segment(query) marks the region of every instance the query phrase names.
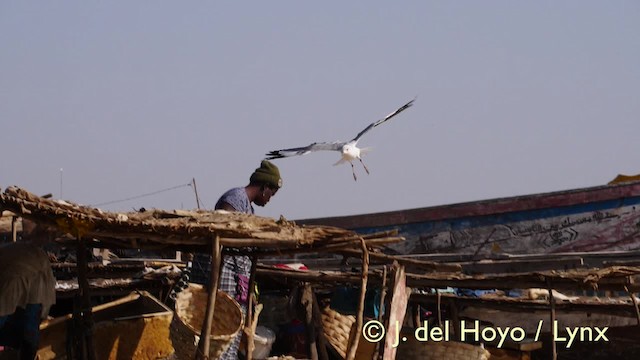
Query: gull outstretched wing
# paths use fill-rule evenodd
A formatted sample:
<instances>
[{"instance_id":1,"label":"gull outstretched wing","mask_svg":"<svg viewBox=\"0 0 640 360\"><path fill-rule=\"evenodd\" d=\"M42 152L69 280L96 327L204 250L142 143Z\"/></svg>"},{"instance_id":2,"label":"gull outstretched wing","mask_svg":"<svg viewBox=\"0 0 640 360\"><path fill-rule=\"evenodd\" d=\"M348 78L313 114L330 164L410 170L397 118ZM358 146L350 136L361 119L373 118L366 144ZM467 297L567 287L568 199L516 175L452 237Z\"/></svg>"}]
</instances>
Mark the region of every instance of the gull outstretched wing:
<instances>
[{"instance_id":1,"label":"gull outstretched wing","mask_svg":"<svg viewBox=\"0 0 640 360\"><path fill-rule=\"evenodd\" d=\"M351 140L351 142L356 142L358 141L360 137L373 128L389 120L401 112L408 108L412 106L414 101L415 101L415 98L410 101L393 112L389 114L384 118L374 122L369 125L359 133L358 133L356 137Z\"/></svg>"},{"instance_id":2,"label":"gull outstretched wing","mask_svg":"<svg viewBox=\"0 0 640 360\"><path fill-rule=\"evenodd\" d=\"M267 155L266 159L269 160L293 156L300 155L305 155L311 152L316 151L340 151L342 147L346 143L342 142L332 142L330 143L324 142L320 143L313 143L307 146L277 150L271 151L266 154Z\"/></svg>"}]
</instances>

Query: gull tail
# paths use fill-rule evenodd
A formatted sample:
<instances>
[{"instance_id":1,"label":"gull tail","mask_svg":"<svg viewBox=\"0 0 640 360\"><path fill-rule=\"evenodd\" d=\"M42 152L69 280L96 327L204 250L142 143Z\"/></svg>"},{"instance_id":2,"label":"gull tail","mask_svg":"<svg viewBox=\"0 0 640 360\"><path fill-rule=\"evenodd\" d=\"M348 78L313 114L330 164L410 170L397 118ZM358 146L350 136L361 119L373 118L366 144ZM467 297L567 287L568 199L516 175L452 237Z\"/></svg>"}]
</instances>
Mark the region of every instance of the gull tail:
<instances>
[{"instance_id":1,"label":"gull tail","mask_svg":"<svg viewBox=\"0 0 640 360\"><path fill-rule=\"evenodd\" d=\"M373 151L373 147L364 147L366 148L361 148L360 151L360 155L363 155L368 153L372 151Z\"/></svg>"}]
</instances>

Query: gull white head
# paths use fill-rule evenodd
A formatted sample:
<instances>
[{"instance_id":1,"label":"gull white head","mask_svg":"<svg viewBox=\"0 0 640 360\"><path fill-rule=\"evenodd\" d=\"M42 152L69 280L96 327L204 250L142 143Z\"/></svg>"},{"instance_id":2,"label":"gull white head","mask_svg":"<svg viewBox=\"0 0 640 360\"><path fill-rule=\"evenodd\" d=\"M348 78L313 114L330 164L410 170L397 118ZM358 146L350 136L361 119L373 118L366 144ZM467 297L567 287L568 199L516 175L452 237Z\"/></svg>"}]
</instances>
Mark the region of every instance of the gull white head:
<instances>
[{"instance_id":1,"label":"gull white head","mask_svg":"<svg viewBox=\"0 0 640 360\"><path fill-rule=\"evenodd\" d=\"M355 160L360 158L360 149L353 143L348 143L343 146L341 150L342 154L342 158L347 161L350 161Z\"/></svg>"}]
</instances>

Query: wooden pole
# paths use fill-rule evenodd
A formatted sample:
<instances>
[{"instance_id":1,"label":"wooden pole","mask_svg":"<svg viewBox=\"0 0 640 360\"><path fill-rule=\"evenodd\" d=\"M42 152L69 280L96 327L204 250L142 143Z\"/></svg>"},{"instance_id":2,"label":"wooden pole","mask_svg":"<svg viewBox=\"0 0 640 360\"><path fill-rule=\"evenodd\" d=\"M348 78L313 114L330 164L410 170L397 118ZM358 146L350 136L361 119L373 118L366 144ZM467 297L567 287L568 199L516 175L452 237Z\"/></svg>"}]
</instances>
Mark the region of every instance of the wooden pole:
<instances>
[{"instance_id":1,"label":"wooden pole","mask_svg":"<svg viewBox=\"0 0 640 360\"><path fill-rule=\"evenodd\" d=\"M253 256L251 265L249 282L248 287L249 303L247 306L247 311L244 330L246 337L246 360L252 360L253 352L255 347L254 343L255 331L259 315L259 311L256 311L254 316L253 305L257 303L257 300L255 296L255 277L258 258L257 256Z\"/></svg>"},{"instance_id":2,"label":"wooden pole","mask_svg":"<svg viewBox=\"0 0 640 360\"><path fill-rule=\"evenodd\" d=\"M367 286L369 258L369 253L364 239L361 239L362 253L362 278L360 296L355 324L355 331L351 333L347 350L345 360L353 360L355 357L363 326L363 320L364 304Z\"/></svg>"},{"instance_id":3,"label":"wooden pole","mask_svg":"<svg viewBox=\"0 0 640 360\"><path fill-rule=\"evenodd\" d=\"M442 328L442 319L441 300L441 294L439 291L439 289L434 289L436 290L437 300L437 312L438 326Z\"/></svg>"},{"instance_id":4,"label":"wooden pole","mask_svg":"<svg viewBox=\"0 0 640 360\"><path fill-rule=\"evenodd\" d=\"M17 218L16 216L12 216L11 227L12 236L12 240L13 242L17 242L17 226L16 224ZM23 231L23 237L24 235L24 229Z\"/></svg>"},{"instance_id":5,"label":"wooden pole","mask_svg":"<svg viewBox=\"0 0 640 360\"><path fill-rule=\"evenodd\" d=\"M638 307L638 303L633 293L629 291L628 287L626 286L624 286L624 288L627 293L631 298L636 314L637 322L639 326L640 324L640 310ZM630 278L627 278L629 282L630 282Z\"/></svg>"},{"instance_id":6,"label":"wooden pole","mask_svg":"<svg viewBox=\"0 0 640 360\"><path fill-rule=\"evenodd\" d=\"M200 202L197 190L195 178L192 178L192 184L194 191L197 205L197 209L200 210Z\"/></svg>"},{"instance_id":7,"label":"wooden pole","mask_svg":"<svg viewBox=\"0 0 640 360\"><path fill-rule=\"evenodd\" d=\"M328 360L327 346L326 337L325 339L322 323L322 318L320 308L315 293L312 292L313 320L313 325L315 326L318 339L318 343L319 357L322 360Z\"/></svg>"},{"instance_id":8,"label":"wooden pole","mask_svg":"<svg viewBox=\"0 0 640 360\"><path fill-rule=\"evenodd\" d=\"M453 326L454 334L455 332L457 338L460 338L461 330L460 325L462 324L460 323L459 310L458 303L454 300L449 301L449 306L451 313L451 319L453 322Z\"/></svg>"},{"instance_id":9,"label":"wooden pole","mask_svg":"<svg viewBox=\"0 0 640 360\"><path fill-rule=\"evenodd\" d=\"M87 249L85 241L81 236L78 236L76 249L79 291L80 302L79 300L80 311L75 314L79 314L80 318L78 323L81 324L79 348L77 350L77 355L84 359L93 360L96 358L93 340L93 320L88 278L87 274L88 270L88 266Z\"/></svg>"},{"instance_id":10,"label":"wooden pole","mask_svg":"<svg viewBox=\"0 0 640 360\"><path fill-rule=\"evenodd\" d=\"M307 329L309 353L312 360L319 360L317 342L316 329L315 325L313 321L313 289L309 283L305 283L303 288L301 300L302 305L305 310L305 324Z\"/></svg>"},{"instance_id":11,"label":"wooden pole","mask_svg":"<svg viewBox=\"0 0 640 360\"><path fill-rule=\"evenodd\" d=\"M259 315L263 308L263 304L257 304L255 308L255 314L253 317L249 327L245 327L245 335L247 335L247 353L246 360L253 360L253 352L255 348L254 339L255 333L257 326Z\"/></svg>"},{"instance_id":12,"label":"wooden pole","mask_svg":"<svg viewBox=\"0 0 640 360\"><path fill-rule=\"evenodd\" d=\"M382 281L381 289L381 293L379 305L379 310L377 318L378 321L382 321L385 299L387 291L386 287L387 277L387 267L386 264L383 268Z\"/></svg>"},{"instance_id":13,"label":"wooden pole","mask_svg":"<svg viewBox=\"0 0 640 360\"><path fill-rule=\"evenodd\" d=\"M382 279L381 292L379 306L379 310L377 320L382 323L384 311L385 298L386 296L387 267L385 264L383 267ZM382 345L380 341L375 344L375 350L372 359L378 359L380 352L380 348Z\"/></svg>"},{"instance_id":14,"label":"wooden pole","mask_svg":"<svg viewBox=\"0 0 640 360\"><path fill-rule=\"evenodd\" d=\"M401 257L379 253L369 253L369 258L376 260L380 260L389 263L396 261L407 268L415 268L431 272L461 272L462 268L459 264L439 263L431 261L419 260L409 258ZM358 250L350 250L341 250L338 252L345 254L358 254Z\"/></svg>"},{"instance_id":15,"label":"wooden pole","mask_svg":"<svg viewBox=\"0 0 640 360\"><path fill-rule=\"evenodd\" d=\"M550 310L551 332L553 336L553 328L556 320L555 307L555 299L553 293L552 283L551 279L547 279L548 290L549 296ZM552 344L552 360L557 360L557 353L556 342L552 337L551 346Z\"/></svg>"},{"instance_id":16,"label":"wooden pole","mask_svg":"<svg viewBox=\"0 0 640 360\"><path fill-rule=\"evenodd\" d=\"M209 359L210 340L211 328L213 321L217 291L219 286L220 272L221 254L220 237L216 233L212 246L211 252L212 256L211 265L211 272L208 299L206 312L206 316L203 323L200 340L196 352L195 359Z\"/></svg>"}]
</instances>

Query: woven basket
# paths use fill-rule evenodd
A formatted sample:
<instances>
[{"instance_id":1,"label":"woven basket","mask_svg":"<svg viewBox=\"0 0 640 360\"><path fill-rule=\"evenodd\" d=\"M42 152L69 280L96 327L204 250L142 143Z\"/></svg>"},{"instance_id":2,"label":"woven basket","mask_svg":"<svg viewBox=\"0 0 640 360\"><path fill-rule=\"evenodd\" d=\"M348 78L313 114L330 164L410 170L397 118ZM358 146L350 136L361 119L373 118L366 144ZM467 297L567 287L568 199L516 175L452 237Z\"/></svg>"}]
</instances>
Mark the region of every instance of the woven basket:
<instances>
[{"instance_id":1,"label":"woven basket","mask_svg":"<svg viewBox=\"0 0 640 360\"><path fill-rule=\"evenodd\" d=\"M224 292L218 290L215 305L214 317L211 330L210 343L210 359L217 359L224 353L243 326L244 318L240 307L237 302ZM178 293L175 303L175 312L178 318L194 336L199 336L200 332L206 313L208 294L202 285L194 284L189 284L188 288Z\"/></svg>"},{"instance_id":2,"label":"woven basket","mask_svg":"<svg viewBox=\"0 0 640 360\"><path fill-rule=\"evenodd\" d=\"M407 336L407 341L400 343L397 349L397 354L396 358L406 360L487 360L491 357L489 351L481 347L465 343L453 341L430 342L420 342L411 336Z\"/></svg>"},{"instance_id":3,"label":"woven basket","mask_svg":"<svg viewBox=\"0 0 640 360\"><path fill-rule=\"evenodd\" d=\"M321 314L323 329L326 339L343 358L345 357L349 338L352 326L355 322L355 316L351 315L342 315L329 307L325 307Z\"/></svg>"}]
</instances>

